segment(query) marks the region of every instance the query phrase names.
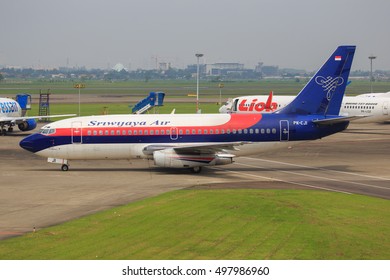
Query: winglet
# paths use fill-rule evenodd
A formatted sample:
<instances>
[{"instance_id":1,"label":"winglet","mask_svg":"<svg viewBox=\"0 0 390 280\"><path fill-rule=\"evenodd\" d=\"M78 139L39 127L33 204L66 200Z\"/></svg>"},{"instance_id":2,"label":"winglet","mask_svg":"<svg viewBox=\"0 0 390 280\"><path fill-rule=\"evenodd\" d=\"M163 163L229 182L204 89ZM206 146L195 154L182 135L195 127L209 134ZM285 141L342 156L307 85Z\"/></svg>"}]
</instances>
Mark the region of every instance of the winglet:
<instances>
[{"instance_id":1,"label":"winglet","mask_svg":"<svg viewBox=\"0 0 390 280\"><path fill-rule=\"evenodd\" d=\"M321 115L338 115L340 110L341 104L344 94L356 47L354 46L339 46L336 50L325 63L311 79L292 102L278 112L286 114L302 114L306 115L310 114Z\"/></svg>"}]
</instances>

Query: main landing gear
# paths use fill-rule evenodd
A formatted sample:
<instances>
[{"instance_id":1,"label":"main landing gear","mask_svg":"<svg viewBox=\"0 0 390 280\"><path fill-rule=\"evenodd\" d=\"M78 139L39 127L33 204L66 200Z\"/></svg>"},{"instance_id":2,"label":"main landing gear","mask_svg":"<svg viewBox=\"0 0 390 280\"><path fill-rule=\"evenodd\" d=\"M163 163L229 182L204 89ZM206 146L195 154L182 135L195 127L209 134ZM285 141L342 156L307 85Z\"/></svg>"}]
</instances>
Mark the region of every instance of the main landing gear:
<instances>
[{"instance_id":1,"label":"main landing gear","mask_svg":"<svg viewBox=\"0 0 390 280\"><path fill-rule=\"evenodd\" d=\"M64 171L68 171L69 170L69 166L67 164L63 164L61 167L61 170Z\"/></svg>"},{"instance_id":2,"label":"main landing gear","mask_svg":"<svg viewBox=\"0 0 390 280\"><path fill-rule=\"evenodd\" d=\"M197 174L201 172L202 168L201 166L196 166L191 169L192 172Z\"/></svg>"},{"instance_id":3,"label":"main landing gear","mask_svg":"<svg viewBox=\"0 0 390 280\"><path fill-rule=\"evenodd\" d=\"M7 130L3 125L0 129L0 135L2 136L6 136L7 134L7 132L13 132L13 127L11 126L9 126Z\"/></svg>"}]
</instances>

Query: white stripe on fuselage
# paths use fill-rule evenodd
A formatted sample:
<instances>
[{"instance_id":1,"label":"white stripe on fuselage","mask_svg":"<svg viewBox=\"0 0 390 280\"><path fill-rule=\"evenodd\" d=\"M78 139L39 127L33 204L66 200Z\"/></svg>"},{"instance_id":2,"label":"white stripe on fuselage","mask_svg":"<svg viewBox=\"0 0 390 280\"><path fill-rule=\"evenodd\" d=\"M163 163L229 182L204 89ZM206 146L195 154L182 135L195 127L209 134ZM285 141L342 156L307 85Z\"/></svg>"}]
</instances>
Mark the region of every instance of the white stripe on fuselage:
<instances>
[{"instance_id":1,"label":"white stripe on fuselage","mask_svg":"<svg viewBox=\"0 0 390 280\"><path fill-rule=\"evenodd\" d=\"M208 126L216 126L226 124L230 119L230 115L224 114L202 114L202 123L199 122L199 115L194 114L178 115L174 115L165 114L157 115L107 115L81 117L65 119L43 127L43 129L48 128L70 128L74 125L79 124L84 128L110 128L133 127L142 127L165 128L187 126L199 127Z\"/></svg>"}]
</instances>

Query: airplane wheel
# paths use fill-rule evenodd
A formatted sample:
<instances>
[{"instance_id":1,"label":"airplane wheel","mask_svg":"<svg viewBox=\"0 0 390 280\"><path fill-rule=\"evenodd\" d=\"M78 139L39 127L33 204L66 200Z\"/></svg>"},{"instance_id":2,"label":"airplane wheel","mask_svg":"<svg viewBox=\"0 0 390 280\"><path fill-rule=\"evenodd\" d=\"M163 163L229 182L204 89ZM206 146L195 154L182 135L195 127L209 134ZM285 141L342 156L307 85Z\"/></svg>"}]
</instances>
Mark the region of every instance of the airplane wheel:
<instances>
[{"instance_id":1,"label":"airplane wheel","mask_svg":"<svg viewBox=\"0 0 390 280\"><path fill-rule=\"evenodd\" d=\"M201 166L197 166L192 168L192 172L197 174L201 172L202 169Z\"/></svg>"},{"instance_id":2,"label":"airplane wheel","mask_svg":"<svg viewBox=\"0 0 390 280\"><path fill-rule=\"evenodd\" d=\"M69 166L65 164L63 164L61 168L62 171L68 171L69 170Z\"/></svg>"}]
</instances>

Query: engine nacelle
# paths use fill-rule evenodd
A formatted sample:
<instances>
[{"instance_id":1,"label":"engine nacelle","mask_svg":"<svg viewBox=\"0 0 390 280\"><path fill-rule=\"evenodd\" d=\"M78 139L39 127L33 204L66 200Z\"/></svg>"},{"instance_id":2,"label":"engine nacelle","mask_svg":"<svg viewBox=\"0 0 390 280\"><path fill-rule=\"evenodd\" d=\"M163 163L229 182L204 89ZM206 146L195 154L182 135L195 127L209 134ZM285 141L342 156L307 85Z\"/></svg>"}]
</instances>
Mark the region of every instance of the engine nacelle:
<instances>
[{"instance_id":1,"label":"engine nacelle","mask_svg":"<svg viewBox=\"0 0 390 280\"><path fill-rule=\"evenodd\" d=\"M233 162L234 155L227 155L205 154L180 154L176 153L173 149L164 149L166 150L157 151L153 152L154 164L161 167L180 168L189 168L205 166L222 165L229 164Z\"/></svg>"},{"instance_id":2,"label":"engine nacelle","mask_svg":"<svg viewBox=\"0 0 390 280\"><path fill-rule=\"evenodd\" d=\"M29 119L23 122L18 124L18 128L22 131L27 131L35 129L37 125L37 122L33 119Z\"/></svg>"}]
</instances>

